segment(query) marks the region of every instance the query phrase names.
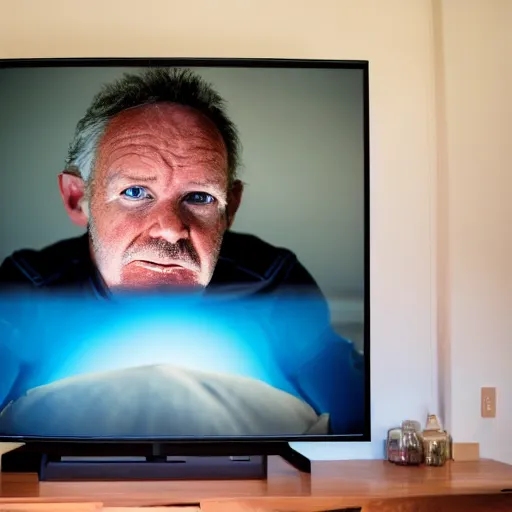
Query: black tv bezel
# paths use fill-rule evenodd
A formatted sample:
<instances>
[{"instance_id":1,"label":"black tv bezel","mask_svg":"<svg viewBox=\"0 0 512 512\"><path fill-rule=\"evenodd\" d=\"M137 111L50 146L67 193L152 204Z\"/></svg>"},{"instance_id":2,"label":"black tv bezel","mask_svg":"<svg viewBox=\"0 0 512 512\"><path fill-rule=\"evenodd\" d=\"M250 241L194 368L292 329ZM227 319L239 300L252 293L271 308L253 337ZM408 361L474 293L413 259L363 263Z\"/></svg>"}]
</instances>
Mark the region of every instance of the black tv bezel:
<instances>
[{"instance_id":1,"label":"black tv bezel","mask_svg":"<svg viewBox=\"0 0 512 512\"><path fill-rule=\"evenodd\" d=\"M284 59L270 58L134 58L129 57L117 58L65 58L30 58L0 59L0 69L38 67L148 67L153 66L170 67L279 68L326 69L357 69L363 72L364 202L364 322L365 424L362 434L303 435L283 436L209 436L204 438L180 436L160 438L96 438L74 437L0 436L0 442L24 443L39 453L53 453L57 451L72 454L118 455L123 452L133 454L134 450L143 453L153 450L156 445L162 454L176 454L177 448L180 453L239 454L265 454L272 455L281 443L300 442L371 442L371 436L370 311L370 145L369 60Z\"/></svg>"}]
</instances>

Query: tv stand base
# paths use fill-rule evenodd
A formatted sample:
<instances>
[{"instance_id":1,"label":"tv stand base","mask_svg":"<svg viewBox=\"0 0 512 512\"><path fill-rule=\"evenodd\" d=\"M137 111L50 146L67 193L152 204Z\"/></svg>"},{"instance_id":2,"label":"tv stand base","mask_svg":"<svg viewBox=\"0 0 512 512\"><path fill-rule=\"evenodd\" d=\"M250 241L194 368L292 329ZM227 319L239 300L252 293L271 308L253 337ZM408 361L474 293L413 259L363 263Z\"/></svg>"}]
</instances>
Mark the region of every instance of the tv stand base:
<instances>
[{"instance_id":1,"label":"tv stand base","mask_svg":"<svg viewBox=\"0 0 512 512\"><path fill-rule=\"evenodd\" d=\"M39 474L41 481L62 481L79 480L83 481L104 480L203 480L264 479L267 475L267 456L261 456L247 457L193 456L191 457L167 457L163 460L148 460L125 457L99 458L77 457L65 457L58 461L42 460L41 468Z\"/></svg>"},{"instance_id":2,"label":"tv stand base","mask_svg":"<svg viewBox=\"0 0 512 512\"><path fill-rule=\"evenodd\" d=\"M311 473L311 461L295 450L287 443L227 443L222 445L208 444L146 444L143 451L140 445L101 443L53 443L29 443L22 448L5 455L2 462L2 472L37 472L41 481L153 480L234 480L267 479L268 455L278 455L301 472Z\"/></svg>"}]
</instances>

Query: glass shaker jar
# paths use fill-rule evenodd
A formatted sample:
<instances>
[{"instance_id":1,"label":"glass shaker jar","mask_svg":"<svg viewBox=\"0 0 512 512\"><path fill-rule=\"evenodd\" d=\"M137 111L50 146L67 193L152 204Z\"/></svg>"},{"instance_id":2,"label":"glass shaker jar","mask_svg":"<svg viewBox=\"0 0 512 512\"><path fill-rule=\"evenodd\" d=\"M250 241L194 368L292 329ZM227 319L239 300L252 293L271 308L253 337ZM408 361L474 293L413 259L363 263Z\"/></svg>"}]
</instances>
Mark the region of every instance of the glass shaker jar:
<instances>
[{"instance_id":1,"label":"glass shaker jar","mask_svg":"<svg viewBox=\"0 0 512 512\"><path fill-rule=\"evenodd\" d=\"M400 444L400 448L397 459L394 462L401 465L418 465L422 463L424 455L423 448L423 438L417 422L411 421L404 421L402 424L402 436Z\"/></svg>"},{"instance_id":2,"label":"glass shaker jar","mask_svg":"<svg viewBox=\"0 0 512 512\"><path fill-rule=\"evenodd\" d=\"M443 466L447 459L447 449L448 439L446 433L440 431L436 432L425 432L424 442L425 464L431 466Z\"/></svg>"},{"instance_id":3,"label":"glass shaker jar","mask_svg":"<svg viewBox=\"0 0 512 512\"><path fill-rule=\"evenodd\" d=\"M423 434L425 464L431 466L443 466L447 459L451 458L451 446L450 437L448 433L442 429L440 422L436 415L429 415L427 419L427 424Z\"/></svg>"}]
</instances>

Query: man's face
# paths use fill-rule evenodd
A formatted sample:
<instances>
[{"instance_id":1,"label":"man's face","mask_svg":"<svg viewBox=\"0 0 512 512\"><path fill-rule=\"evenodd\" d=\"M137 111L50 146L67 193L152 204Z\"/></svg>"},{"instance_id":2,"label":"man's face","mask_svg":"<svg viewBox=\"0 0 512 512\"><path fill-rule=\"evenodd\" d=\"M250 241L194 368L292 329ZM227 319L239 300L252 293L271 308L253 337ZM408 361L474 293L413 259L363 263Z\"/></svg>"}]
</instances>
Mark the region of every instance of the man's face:
<instances>
[{"instance_id":1,"label":"man's face","mask_svg":"<svg viewBox=\"0 0 512 512\"><path fill-rule=\"evenodd\" d=\"M228 187L228 165L226 149L221 136L214 125L205 116L187 107L169 104L159 104L126 111L120 114L109 123L98 150L89 205L89 225L93 257L108 287L147 288L158 286L206 286L211 279L217 260L223 235L227 227Z\"/></svg>"}]
</instances>

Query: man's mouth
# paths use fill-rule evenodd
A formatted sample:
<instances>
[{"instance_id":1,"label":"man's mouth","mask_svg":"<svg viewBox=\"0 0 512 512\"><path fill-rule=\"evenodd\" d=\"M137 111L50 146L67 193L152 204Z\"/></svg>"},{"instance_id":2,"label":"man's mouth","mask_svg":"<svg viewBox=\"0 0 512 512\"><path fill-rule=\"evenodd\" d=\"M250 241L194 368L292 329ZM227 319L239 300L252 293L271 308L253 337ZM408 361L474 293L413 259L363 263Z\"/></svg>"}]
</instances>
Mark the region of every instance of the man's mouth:
<instances>
[{"instance_id":1,"label":"man's mouth","mask_svg":"<svg viewBox=\"0 0 512 512\"><path fill-rule=\"evenodd\" d=\"M132 262L132 263L142 268L155 272L161 273L163 274L175 272L175 271L180 269L191 270L197 270L185 262L172 261L174 262L157 262L145 260L136 260Z\"/></svg>"},{"instance_id":2,"label":"man's mouth","mask_svg":"<svg viewBox=\"0 0 512 512\"><path fill-rule=\"evenodd\" d=\"M172 286L170 287L197 287L200 277L200 266L186 260L165 258L139 259L135 259L130 262L123 265L120 278L121 285L130 288L152 288Z\"/></svg>"}]
</instances>

